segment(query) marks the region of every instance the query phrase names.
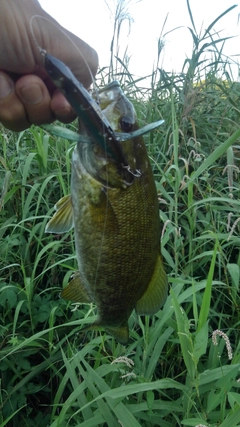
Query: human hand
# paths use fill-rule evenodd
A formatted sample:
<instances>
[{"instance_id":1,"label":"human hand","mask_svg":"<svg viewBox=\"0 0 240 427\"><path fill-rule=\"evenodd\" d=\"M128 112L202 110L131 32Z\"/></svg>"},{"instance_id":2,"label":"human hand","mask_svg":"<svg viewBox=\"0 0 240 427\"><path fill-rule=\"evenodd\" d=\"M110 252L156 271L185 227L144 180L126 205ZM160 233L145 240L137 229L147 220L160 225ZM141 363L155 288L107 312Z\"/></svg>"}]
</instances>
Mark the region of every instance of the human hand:
<instances>
[{"instance_id":1,"label":"human hand","mask_svg":"<svg viewBox=\"0 0 240 427\"><path fill-rule=\"evenodd\" d=\"M20 131L29 127L33 124L39 125L52 122L57 119L65 123L72 121L75 117L73 110L65 98L53 85L48 77L43 65L43 57L36 44L35 37L40 47L66 64L85 87L89 87L97 70L98 60L96 52L83 41L63 28L50 16L43 10L37 0L0 0L0 36L1 40L0 49L0 122L7 128L13 131ZM32 22L33 32L31 28L31 18L35 15L42 16L47 19L35 18Z\"/></svg>"}]
</instances>

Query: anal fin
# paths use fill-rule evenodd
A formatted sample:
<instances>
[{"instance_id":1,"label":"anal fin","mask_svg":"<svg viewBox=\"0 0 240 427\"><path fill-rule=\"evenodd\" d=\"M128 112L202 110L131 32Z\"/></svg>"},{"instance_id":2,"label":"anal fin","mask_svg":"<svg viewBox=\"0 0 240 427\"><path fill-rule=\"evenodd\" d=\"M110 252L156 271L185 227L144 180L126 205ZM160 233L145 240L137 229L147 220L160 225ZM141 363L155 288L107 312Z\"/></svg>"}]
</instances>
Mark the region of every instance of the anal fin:
<instances>
[{"instance_id":1,"label":"anal fin","mask_svg":"<svg viewBox=\"0 0 240 427\"><path fill-rule=\"evenodd\" d=\"M69 300L74 302L85 303L90 303L92 302L87 293L85 288L81 282L80 276L79 271L75 272L71 280L61 293L61 297L64 299Z\"/></svg>"}]
</instances>

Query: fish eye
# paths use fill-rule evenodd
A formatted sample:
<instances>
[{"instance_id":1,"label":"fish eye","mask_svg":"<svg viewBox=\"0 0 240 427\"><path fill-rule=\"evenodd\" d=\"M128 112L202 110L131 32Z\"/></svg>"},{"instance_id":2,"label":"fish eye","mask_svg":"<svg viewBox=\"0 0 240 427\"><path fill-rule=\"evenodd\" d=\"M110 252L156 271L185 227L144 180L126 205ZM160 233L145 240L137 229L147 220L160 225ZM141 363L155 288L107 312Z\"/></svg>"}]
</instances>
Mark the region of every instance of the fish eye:
<instances>
[{"instance_id":1,"label":"fish eye","mask_svg":"<svg viewBox=\"0 0 240 427\"><path fill-rule=\"evenodd\" d=\"M133 123L130 122L128 118L129 117L123 117L120 119L120 123L121 131L126 132L131 132L133 129Z\"/></svg>"}]
</instances>

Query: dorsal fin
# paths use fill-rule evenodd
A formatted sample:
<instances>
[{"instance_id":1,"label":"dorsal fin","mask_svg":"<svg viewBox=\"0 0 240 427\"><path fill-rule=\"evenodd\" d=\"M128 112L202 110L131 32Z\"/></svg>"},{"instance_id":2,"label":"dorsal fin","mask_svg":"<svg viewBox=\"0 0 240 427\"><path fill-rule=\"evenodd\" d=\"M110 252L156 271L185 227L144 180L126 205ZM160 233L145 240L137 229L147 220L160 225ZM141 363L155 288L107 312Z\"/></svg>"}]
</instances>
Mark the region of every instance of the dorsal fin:
<instances>
[{"instance_id":1,"label":"dorsal fin","mask_svg":"<svg viewBox=\"0 0 240 427\"><path fill-rule=\"evenodd\" d=\"M167 296L168 286L167 276L165 272L161 255L158 256L153 275L148 287L143 295L139 301L138 299L135 309L138 315L148 315L155 314L163 305L165 301Z\"/></svg>"}]
</instances>

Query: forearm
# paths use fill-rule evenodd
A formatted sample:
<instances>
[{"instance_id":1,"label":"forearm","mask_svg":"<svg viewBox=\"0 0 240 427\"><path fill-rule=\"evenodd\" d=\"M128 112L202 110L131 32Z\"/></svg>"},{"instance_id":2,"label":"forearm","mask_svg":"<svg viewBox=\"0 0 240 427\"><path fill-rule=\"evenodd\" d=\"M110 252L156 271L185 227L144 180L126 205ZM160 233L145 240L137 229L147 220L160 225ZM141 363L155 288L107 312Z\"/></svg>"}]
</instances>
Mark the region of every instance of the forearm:
<instances>
[{"instance_id":1,"label":"forearm","mask_svg":"<svg viewBox=\"0 0 240 427\"><path fill-rule=\"evenodd\" d=\"M40 58L34 38L36 38L41 44L41 32L38 18L31 22L32 16L48 16L42 8L37 0L0 0L0 35L1 39L0 50L0 69L11 72L18 73L20 69L22 73L31 72L36 68L36 64ZM34 34L32 34L31 28L34 28ZM17 56L18 61L14 60Z\"/></svg>"},{"instance_id":2,"label":"forearm","mask_svg":"<svg viewBox=\"0 0 240 427\"><path fill-rule=\"evenodd\" d=\"M72 109L63 96L57 92L49 80L44 67L44 59L41 53L42 48L68 65L78 79L86 88L90 85L97 69L98 59L96 52L85 42L59 25L54 19L43 10L37 0L0 0L0 121L8 128L16 131L29 127L31 123L38 124L47 123L57 119L67 122L73 120L74 116ZM14 79L12 73L15 73Z\"/></svg>"}]
</instances>

